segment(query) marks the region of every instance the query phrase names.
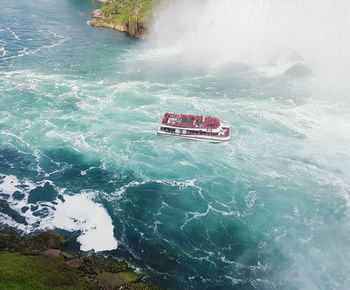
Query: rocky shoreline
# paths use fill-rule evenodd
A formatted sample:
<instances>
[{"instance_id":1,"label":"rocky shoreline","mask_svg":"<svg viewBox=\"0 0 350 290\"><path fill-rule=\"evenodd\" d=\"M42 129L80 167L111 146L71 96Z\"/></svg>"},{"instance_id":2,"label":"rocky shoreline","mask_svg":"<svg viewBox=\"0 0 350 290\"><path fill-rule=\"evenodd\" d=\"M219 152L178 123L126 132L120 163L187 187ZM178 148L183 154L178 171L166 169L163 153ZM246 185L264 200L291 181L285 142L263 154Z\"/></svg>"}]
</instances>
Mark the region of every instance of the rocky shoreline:
<instances>
[{"instance_id":1,"label":"rocky shoreline","mask_svg":"<svg viewBox=\"0 0 350 290\"><path fill-rule=\"evenodd\" d=\"M124 32L131 36L138 38L144 36L147 29L147 21L133 20L129 19L126 23L117 23L113 20L113 16L104 14L102 9L95 9L91 14L91 19L89 22L90 26L96 27L107 28L115 30L119 32ZM108 2L108 0L98 0L96 1L102 4L102 5Z\"/></svg>"},{"instance_id":2,"label":"rocky shoreline","mask_svg":"<svg viewBox=\"0 0 350 290\"><path fill-rule=\"evenodd\" d=\"M7 260L0 259L0 270L6 271L7 269L11 273L16 272L16 269L12 269L8 261L19 259L29 259L35 262L29 267L33 267L39 263L45 268L46 263L49 265L55 264L51 273L44 273L58 276L63 273L66 277L68 273L77 277L72 276L71 281L81 279L84 285L83 288L113 290L117 289L136 290L159 290L159 288L142 281L143 276L128 266L127 262L101 256L93 255L87 255L81 252L73 253L63 250L68 246L68 241L59 233L52 231L44 232L32 237L22 237L10 229L0 229L0 255L5 255ZM77 286L67 285L67 281L56 281L59 285L64 284L64 287L54 289L75 289ZM12 279L4 275L0 275L0 288L7 281ZM19 279L24 280L23 276L18 270L18 277L13 277L14 283ZM5 282L1 281L5 278Z\"/></svg>"}]
</instances>

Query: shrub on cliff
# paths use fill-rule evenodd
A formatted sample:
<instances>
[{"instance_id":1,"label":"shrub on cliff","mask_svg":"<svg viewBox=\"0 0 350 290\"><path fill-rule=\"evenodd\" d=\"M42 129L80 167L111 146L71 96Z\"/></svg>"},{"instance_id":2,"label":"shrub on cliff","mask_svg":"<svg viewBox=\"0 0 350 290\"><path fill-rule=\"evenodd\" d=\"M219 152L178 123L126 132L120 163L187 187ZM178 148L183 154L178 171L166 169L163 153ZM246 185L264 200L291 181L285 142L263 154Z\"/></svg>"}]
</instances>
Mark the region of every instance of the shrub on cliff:
<instances>
[{"instance_id":1,"label":"shrub on cliff","mask_svg":"<svg viewBox=\"0 0 350 290\"><path fill-rule=\"evenodd\" d=\"M115 22L122 24L126 24L132 22L130 21L137 22L143 22L151 14L154 7L156 5L159 3L159 0L110 0L103 5L101 9L104 14L112 17Z\"/></svg>"}]
</instances>

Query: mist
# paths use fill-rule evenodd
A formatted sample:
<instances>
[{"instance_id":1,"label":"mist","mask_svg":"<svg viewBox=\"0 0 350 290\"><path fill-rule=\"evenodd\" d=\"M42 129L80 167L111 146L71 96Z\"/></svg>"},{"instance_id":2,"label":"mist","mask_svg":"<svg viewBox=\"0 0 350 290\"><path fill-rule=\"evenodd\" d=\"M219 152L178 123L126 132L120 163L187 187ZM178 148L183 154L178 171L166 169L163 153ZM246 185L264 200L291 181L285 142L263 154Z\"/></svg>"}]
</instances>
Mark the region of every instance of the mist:
<instances>
[{"instance_id":1,"label":"mist","mask_svg":"<svg viewBox=\"0 0 350 290\"><path fill-rule=\"evenodd\" d=\"M175 56L191 63L214 66L220 66L232 63L245 63L257 67L274 67L277 72L282 72L295 63L301 63L306 64L321 77L335 81L346 81L346 75L350 62L350 1L344 0L314 0L308 1L294 0L172 0L162 5L155 17L150 39L151 46L162 50L167 57Z\"/></svg>"}]
</instances>

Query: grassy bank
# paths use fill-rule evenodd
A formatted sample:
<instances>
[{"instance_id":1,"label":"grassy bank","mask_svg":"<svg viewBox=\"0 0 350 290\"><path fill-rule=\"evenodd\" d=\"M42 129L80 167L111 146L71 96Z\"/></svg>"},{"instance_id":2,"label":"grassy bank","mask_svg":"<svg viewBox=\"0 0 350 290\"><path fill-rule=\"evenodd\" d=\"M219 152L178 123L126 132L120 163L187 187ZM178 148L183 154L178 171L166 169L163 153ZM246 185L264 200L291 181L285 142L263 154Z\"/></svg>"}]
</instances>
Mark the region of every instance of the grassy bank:
<instances>
[{"instance_id":1,"label":"grassy bank","mask_svg":"<svg viewBox=\"0 0 350 290\"><path fill-rule=\"evenodd\" d=\"M70 290L101 289L114 290L118 289L129 290L159 290L159 288L143 281L143 275L137 273L124 261L99 255L86 255L80 252L71 253L64 251L68 242L63 236L56 232L49 231L30 237L23 237L18 235L10 229L2 229L0 226L0 289L13 290L57 290L61 289Z\"/></svg>"},{"instance_id":2,"label":"grassy bank","mask_svg":"<svg viewBox=\"0 0 350 290\"><path fill-rule=\"evenodd\" d=\"M154 8L159 2L159 0L109 0L107 3L103 4L101 10L109 19L117 24L127 24L131 21L138 22L143 22L151 15Z\"/></svg>"},{"instance_id":3,"label":"grassy bank","mask_svg":"<svg viewBox=\"0 0 350 290\"><path fill-rule=\"evenodd\" d=\"M104 27L114 29L118 31L126 32L130 35L137 37L142 36L147 29L147 24L150 17L154 11L155 7L159 4L161 0L110 0L104 3L103 2L101 9L95 10L92 14L92 19L90 22L91 25L97 27Z\"/></svg>"},{"instance_id":4,"label":"grassy bank","mask_svg":"<svg viewBox=\"0 0 350 290\"><path fill-rule=\"evenodd\" d=\"M51 259L41 256L22 255L18 253L12 253L0 252L0 289L15 290L33 290L62 289L71 290L98 289L96 285L87 282L84 277L83 273L73 268L67 267L63 258L57 258Z\"/></svg>"}]
</instances>

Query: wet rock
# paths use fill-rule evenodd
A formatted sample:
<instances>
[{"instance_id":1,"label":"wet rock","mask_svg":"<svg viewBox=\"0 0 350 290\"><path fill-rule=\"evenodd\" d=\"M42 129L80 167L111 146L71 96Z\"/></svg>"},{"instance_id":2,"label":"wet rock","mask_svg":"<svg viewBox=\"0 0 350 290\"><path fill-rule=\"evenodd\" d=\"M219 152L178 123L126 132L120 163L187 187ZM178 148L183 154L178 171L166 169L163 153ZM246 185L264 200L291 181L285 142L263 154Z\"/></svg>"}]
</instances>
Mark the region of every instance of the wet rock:
<instances>
[{"instance_id":1,"label":"wet rock","mask_svg":"<svg viewBox=\"0 0 350 290\"><path fill-rule=\"evenodd\" d=\"M92 17L95 18L101 18L103 17L103 13L102 13L101 9L95 9L91 14Z\"/></svg>"},{"instance_id":2,"label":"wet rock","mask_svg":"<svg viewBox=\"0 0 350 290\"><path fill-rule=\"evenodd\" d=\"M288 69L286 70L285 75L289 77L296 78L302 78L307 77L312 75L312 71L307 65L300 63L294 65Z\"/></svg>"},{"instance_id":3,"label":"wet rock","mask_svg":"<svg viewBox=\"0 0 350 290\"><path fill-rule=\"evenodd\" d=\"M13 251L17 250L17 247L21 248L21 241L15 234L15 233L9 230L5 229L1 229L0 234L0 250Z\"/></svg>"},{"instance_id":4,"label":"wet rock","mask_svg":"<svg viewBox=\"0 0 350 290\"><path fill-rule=\"evenodd\" d=\"M103 272L99 274L98 273L97 279L100 287L110 290L115 289L123 285L133 282L139 281L142 277L142 276L134 272L123 272L115 273L107 272Z\"/></svg>"},{"instance_id":5,"label":"wet rock","mask_svg":"<svg viewBox=\"0 0 350 290\"><path fill-rule=\"evenodd\" d=\"M59 253L61 253L60 248L66 246L68 243L63 236L53 231L42 233L37 236L29 238L18 238L18 243L8 243L8 246L14 250L12 251L18 251L23 253L37 255L35 254L41 253L44 255L50 255L55 256ZM16 235L12 233L13 238Z\"/></svg>"},{"instance_id":6,"label":"wet rock","mask_svg":"<svg viewBox=\"0 0 350 290\"><path fill-rule=\"evenodd\" d=\"M139 22L141 21L129 21L128 26L127 24L128 29L127 30L128 34L137 38L142 36L145 35L147 25L147 21Z\"/></svg>"},{"instance_id":7,"label":"wet rock","mask_svg":"<svg viewBox=\"0 0 350 290\"><path fill-rule=\"evenodd\" d=\"M27 238L19 236L15 231L11 230L1 229L0 232L0 249L6 249L11 251L15 251L30 254L37 254L41 252L45 251L49 249L59 249L67 245L67 240L61 235L55 232L51 231L39 234L38 236Z\"/></svg>"},{"instance_id":8,"label":"wet rock","mask_svg":"<svg viewBox=\"0 0 350 290\"><path fill-rule=\"evenodd\" d=\"M69 243L68 242L63 236L56 232L52 231L48 231L40 234L37 236L30 239L29 240L29 241L32 245L33 250L34 249L38 249L38 248L42 250L47 249L59 249L65 246Z\"/></svg>"},{"instance_id":9,"label":"wet rock","mask_svg":"<svg viewBox=\"0 0 350 290\"><path fill-rule=\"evenodd\" d=\"M50 258L53 257L57 258L61 256L61 250L55 249L49 249L44 251L40 254L43 256L48 257Z\"/></svg>"},{"instance_id":10,"label":"wet rock","mask_svg":"<svg viewBox=\"0 0 350 290\"><path fill-rule=\"evenodd\" d=\"M143 35L146 29L146 27L147 21L143 21L131 20L128 23L124 24L113 23L109 17L107 16L109 15L104 15L101 9L95 9L91 14L92 18L89 22L90 25L96 27L101 27L108 28L121 32L126 32L130 35L135 37L139 37Z\"/></svg>"},{"instance_id":11,"label":"wet rock","mask_svg":"<svg viewBox=\"0 0 350 290\"><path fill-rule=\"evenodd\" d=\"M140 29L139 25L137 21L129 21L128 28L128 33L132 36L138 36Z\"/></svg>"},{"instance_id":12,"label":"wet rock","mask_svg":"<svg viewBox=\"0 0 350 290\"><path fill-rule=\"evenodd\" d=\"M78 258L75 258L66 262L67 265L73 268L80 269L83 267L83 260Z\"/></svg>"},{"instance_id":13,"label":"wet rock","mask_svg":"<svg viewBox=\"0 0 350 290\"><path fill-rule=\"evenodd\" d=\"M71 260L75 258L75 256L69 253L62 251L61 254L64 258L66 260Z\"/></svg>"},{"instance_id":14,"label":"wet rock","mask_svg":"<svg viewBox=\"0 0 350 290\"><path fill-rule=\"evenodd\" d=\"M109 28L120 32L124 32L128 31L128 30L127 26L122 24L118 24L110 23L104 20L102 19L104 18L94 18L88 23L92 26L97 27Z\"/></svg>"},{"instance_id":15,"label":"wet rock","mask_svg":"<svg viewBox=\"0 0 350 290\"><path fill-rule=\"evenodd\" d=\"M65 200L63 196L64 195L59 194L61 195L58 195L58 199L59 199L63 202L65 202Z\"/></svg>"}]
</instances>

